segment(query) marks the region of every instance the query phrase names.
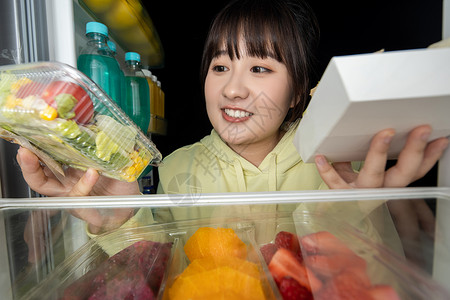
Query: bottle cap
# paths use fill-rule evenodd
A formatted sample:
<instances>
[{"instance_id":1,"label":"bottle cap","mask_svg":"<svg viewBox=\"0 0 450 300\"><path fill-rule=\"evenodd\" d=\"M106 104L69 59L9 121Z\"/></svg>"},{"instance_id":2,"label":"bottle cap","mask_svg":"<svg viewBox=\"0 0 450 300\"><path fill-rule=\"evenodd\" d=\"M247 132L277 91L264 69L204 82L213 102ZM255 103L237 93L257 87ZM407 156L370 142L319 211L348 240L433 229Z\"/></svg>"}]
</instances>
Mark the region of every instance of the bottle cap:
<instances>
[{"instance_id":1,"label":"bottle cap","mask_svg":"<svg viewBox=\"0 0 450 300\"><path fill-rule=\"evenodd\" d=\"M115 43L110 40L109 39L107 43L109 48L115 53L116 53L116 47Z\"/></svg>"},{"instance_id":2,"label":"bottle cap","mask_svg":"<svg viewBox=\"0 0 450 300\"><path fill-rule=\"evenodd\" d=\"M97 22L88 22L86 25L86 34L93 32L102 34L106 36L108 35L108 30L107 26L101 23Z\"/></svg>"},{"instance_id":3,"label":"bottle cap","mask_svg":"<svg viewBox=\"0 0 450 300\"><path fill-rule=\"evenodd\" d=\"M127 52L125 55L125 59L126 61L130 61L132 60L140 62L140 55L138 53L134 52Z\"/></svg>"},{"instance_id":4,"label":"bottle cap","mask_svg":"<svg viewBox=\"0 0 450 300\"><path fill-rule=\"evenodd\" d=\"M153 75L151 77L152 81L156 83L157 80L157 76Z\"/></svg>"},{"instance_id":5,"label":"bottle cap","mask_svg":"<svg viewBox=\"0 0 450 300\"><path fill-rule=\"evenodd\" d=\"M146 77L151 77L152 75L151 71L150 71L146 69L142 69L142 71Z\"/></svg>"}]
</instances>

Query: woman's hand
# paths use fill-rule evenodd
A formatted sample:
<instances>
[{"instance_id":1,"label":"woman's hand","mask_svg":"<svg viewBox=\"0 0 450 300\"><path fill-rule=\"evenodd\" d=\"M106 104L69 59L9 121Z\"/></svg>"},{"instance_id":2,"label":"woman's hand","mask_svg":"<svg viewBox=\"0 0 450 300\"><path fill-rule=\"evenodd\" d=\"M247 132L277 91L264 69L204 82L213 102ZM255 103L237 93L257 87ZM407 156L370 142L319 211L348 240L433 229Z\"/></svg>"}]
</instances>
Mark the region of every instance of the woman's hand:
<instances>
[{"instance_id":1,"label":"woman's hand","mask_svg":"<svg viewBox=\"0 0 450 300\"><path fill-rule=\"evenodd\" d=\"M317 155L315 159L316 165L322 178L329 188L334 189L363 188L396 187L404 187L426 175L440 158L447 147L449 142L447 138L440 138L428 143L428 139L431 133L431 127L427 125L423 125L415 128L409 134L406 143L399 156L396 164L387 170L385 170L388 157L387 157L390 144L395 133L394 129L386 129L376 134L372 140L363 168L358 173L354 172L349 162L330 164L323 155Z\"/></svg>"},{"instance_id":2,"label":"woman's hand","mask_svg":"<svg viewBox=\"0 0 450 300\"><path fill-rule=\"evenodd\" d=\"M27 149L22 147L18 149L17 160L22 170L23 176L30 188L43 195L54 197L73 197L96 196L135 195L140 193L139 187L137 182L128 183L102 176L101 177L95 169L89 169L85 172L71 168L65 171L65 178L58 178L46 167L41 165L37 156ZM110 209L106 215L96 208L79 208L70 210L71 214L85 221L89 224L89 231L94 234L97 234L120 227L125 222L134 215L134 209L130 208ZM33 241L29 237L27 241ZM36 239L41 237L33 237Z\"/></svg>"},{"instance_id":3,"label":"woman's hand","mask_svg":"<svg viewBox=\"0 0 450 300\"><path fill-rule=\"evenodd\" d=\"M126 195L135 195L140 193L138 183L136 182L128 183L98 175L97 171L93 169L89 169L85 172L71 168L67 170L64 178L58 178L46 167L41 165L37 156L27 149L22 147L18 149L17 160L22 170L24 178L31 189L43 195L56 197L81 196Z\"/></svg>"}]
</instances>

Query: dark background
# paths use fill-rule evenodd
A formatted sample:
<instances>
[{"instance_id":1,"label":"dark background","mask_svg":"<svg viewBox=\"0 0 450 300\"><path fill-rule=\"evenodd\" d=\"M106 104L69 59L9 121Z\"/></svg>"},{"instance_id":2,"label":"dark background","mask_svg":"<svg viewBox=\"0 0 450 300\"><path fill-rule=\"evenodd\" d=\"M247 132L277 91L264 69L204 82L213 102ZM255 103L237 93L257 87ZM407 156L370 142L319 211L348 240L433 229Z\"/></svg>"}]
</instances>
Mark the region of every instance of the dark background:
<instances>
[{"instance_id":1,"label":"dark background","mask_svg":"<svg viewBox=\"0 0 450 300\"><path fill-rule=\"evenodd\" d=\"M168 121L168 136L151 136L164 157L181 146L194 143L209 133L212 128L207 117L202 90L199 79L199 70L204 41L213 18L228 1L220 0L205 2L186 1L180 2L142 0L159 35L165 54L164 68L150 70L161 80L166 97L166 117ZM388 51L423 48L442 39L442 0L394 0L360 1L308 0L315 12L319 22L321 33L320 45L317 54L318 61L317 66L318 81L332 56L374 52L381 49ZM433 185L435 180L435 169L418 185Z\"/></svg>"}]
</instances>

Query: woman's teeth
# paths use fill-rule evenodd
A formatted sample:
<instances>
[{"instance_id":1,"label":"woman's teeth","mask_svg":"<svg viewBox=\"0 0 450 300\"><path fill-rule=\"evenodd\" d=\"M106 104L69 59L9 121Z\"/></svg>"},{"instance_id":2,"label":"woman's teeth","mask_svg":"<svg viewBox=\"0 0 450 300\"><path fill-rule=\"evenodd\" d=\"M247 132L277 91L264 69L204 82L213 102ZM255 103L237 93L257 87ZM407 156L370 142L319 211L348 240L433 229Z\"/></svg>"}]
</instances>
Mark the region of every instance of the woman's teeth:
<instances>
[{"instance_id":1,"label":"woman's teeth","mask_svg":"<svg viewBox=\"0 0 450 300\"><path fill-rule=\"evenodd\" d=\"M253 114L240 110L228 109L224 109L225 112L228 116L236 118L240 118L247 117Z\"/></svg>"}]
</instances>

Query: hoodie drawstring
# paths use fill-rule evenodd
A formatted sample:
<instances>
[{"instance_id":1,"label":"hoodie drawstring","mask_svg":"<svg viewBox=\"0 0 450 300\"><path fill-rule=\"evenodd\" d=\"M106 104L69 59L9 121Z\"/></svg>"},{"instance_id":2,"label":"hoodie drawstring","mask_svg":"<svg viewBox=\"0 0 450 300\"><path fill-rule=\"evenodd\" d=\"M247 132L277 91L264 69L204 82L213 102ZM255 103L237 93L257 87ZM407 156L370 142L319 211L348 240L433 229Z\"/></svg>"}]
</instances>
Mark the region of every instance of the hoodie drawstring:
<instances>
[{"instance_id":1,"label":"hoodie drawstring","mask_svg":"<svg viewBox=\"0 0 450 300\"><path fill-rule=\"evenodd\" d=\"M242 167L238 159L235 159L233 165L236 173L239 191L240 192L245 192L247 191L246 184L244 176Z\"/></svg>"},{"instance_id":2,"label":"hoodie drawstring","mask_svg":"<svg viewBox=\"0 0 450 300\"><path fill-rule=\"evenodd\" d=\"M269 169L268 180L269 191L276 191L277 189L277 166L276 162L277 156L275 153L272 153L270 159Z\"/></svg>"}]
</instances>

